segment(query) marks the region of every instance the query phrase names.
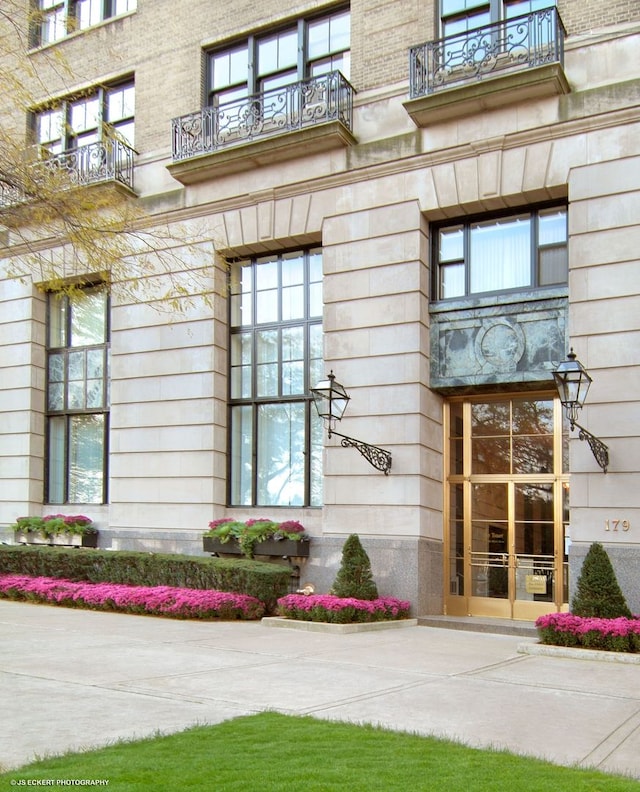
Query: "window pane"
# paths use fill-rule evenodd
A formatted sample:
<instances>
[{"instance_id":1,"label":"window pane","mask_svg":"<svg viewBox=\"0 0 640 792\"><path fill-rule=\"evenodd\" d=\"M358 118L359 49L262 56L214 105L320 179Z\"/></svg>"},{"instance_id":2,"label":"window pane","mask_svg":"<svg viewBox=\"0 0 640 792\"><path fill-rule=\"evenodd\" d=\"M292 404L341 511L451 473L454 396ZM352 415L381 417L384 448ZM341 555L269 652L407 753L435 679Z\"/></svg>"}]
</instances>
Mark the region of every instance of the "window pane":
<instances>
[{"instance_id":1,"label":"window pane","mask_svg":"<svg viewBox=\"0 0 640 792\"><path fill-rule=\"evenodd\" d=\"M323 379L325 374L324 370L323 353L323 336L321 324L315 324L310 326L309 331L309 386L312 387Z\"/></svg>"},{"instance_id":2,"label":"window pane","mask_svg":"<svg viewBox=\"0 0 640 792\"><path fill-rule=\"evenodd\" d=\"M566 210L562 209L554 209L539 213L539 244L543 245L566 242L567 238L567 217Z\"/></svg>"},{"instance_id":3,"label":"window pane","mask_svg":"<svg viewBox=\"0 0 640 792\"><path fill-rule=\"evenodd\" d=\"M530 216L522 216L517 218L512 218L475 224L471 226L470 237L470 289L472 293L515 288L529 285L531 277L530 258L531 254L530 241Z\"/></svg>"},{"instance_id":4,"label":"window pane","mask_svg":"<svg viewBox=\"0 0 640 792\"><path fill-rule=\"evenodd\" d=\"M135 89L133 85L127 85L111 89L107 97L107 120L113 124L118 121L123 119L132 117L134 115L135 99Z\"/></svg>"},{"instance_id":5,"label":"window pane","mask_svg":"<svg viewBox=\"0 0 640 792\"><path fill-rule=\"evenodd\" d=\"M102 11L102 0L77 0L76 5L76 20L80 29L84 29L101 21Z\"/></svg>"},{"instance_id":6,"label":"window pane","mask_svg":"<svg viewBox=\"0 0 640 792\"><path fill-rule=\"evenodd\" d=\"M65 417L53 417L48 420L48 493L47 498L49 503L64 503L65 462L64 458L65 438Z\"/></svg>"},{"instance_id":7,"label":"window pane","mask_svg":"<svg viewBox=\"0 0 640 792\"><path fill-rule=\"evenodd\" d=\"M99 112L99 103L97 97L92 97L75 103L71 107L71 119L70 117L72 131L76 134L90 129L94 129L98 126Z\"/></svg>"},{"instance_id":8,"label":"window pane","mask_svg":"<svg viewBox=\"0 0 640 792\"><path fill-rule=\"evenodd\" d=\"M257 500L259 505L302 506L305 501L304 474L305 465L304 446L304 403L295 404L274 404L258 406L258 493Z\"/></svg>"},{"instance_id":9,"label":"window pane","mask_svg":"<svg viewBox=\"0 0 640 792\"><path fill-rule=\"evenodd\" d=\"M57 294L49 294L49 301L48 328L48 346L51 348L61 347L66 345L66 331L67 301L64 296Z\"/></svg>"},{"instance_id":10,"label":"window pane","mask_svg":"<svg viewBox=\"0 0 640 792\"><path fill-rule=\"evenodd\" d=\"M282 395L293 395L305 393L304 374L304 327L289 327L282 330Z\"/></svg>"},{"instance_id":11,"label":"window pane","mask_svg":"<svg viewBox=\"0 0 640 792\"><path fill-rule=\"evenodd\" d=\"M115 15L121 14L130 11L135 10L137 4L137 0L113 0L112 14Z\"/></svg>"},{"instance_id":12,"label":"window pane","mask_svg":"<svg viewBox=\"0 0 640 792\"><path fill-rule=\"evenodd\" d=\"M472 474L494 474L510 472L510 438L511 424L510 403L506 402L472 403Z\"/></svg>"},{"instance_id":13,"label":"window pane","mask_svg":"<svg viewBox=\"0 0 640 792\"><path fill-rule=\"evenodd\" d=\"M464 239L462 226L456 226L454 227L442 229L439 234L439 253L441 262L461 260L464 258Z\"/></svg>"},{"instance_id":14,"label":"window pane","mask_svg":"<svg viewBox=\"0 0 640 792\"><path fill-rule=\"evenodd\" d=\"M252 505L252 458L253 454L252 441L253 434L252 421L252 408L248 406L237 406L232 408L231 415L231 502L235 505Z\"/></svg>"},{"instance_id":15,"label":"window pane","mask_svg":"<svg viewBox=\"0 0 640 792\"><path fill-rule=\"evenodd\" d=\"M64 410L64 382L50 382L48 388L47 409L53 411L60 411Z\"/></svg>"},{"instance_id":16,"label":"window pane","mask_svg":"<svg viewBox=\"0 0 640 792\"><path fill-rule=\"evenodd\" d=\"M86 357L87 381L87 408L92 409L104 407L104 352L102 348L97 350L88 350Z\"/></svg>"},{"instance_id":17,"label":"window pane","mask_svg":"<svg viewBox=\"0 0 640 792\"><path fill-rule=\"evenodd\" d=\"M553 0L515 0L506 3L505 12L505 17L509 19L520 15L527 14L531 12L544 9L554 5Z\"/></svg>"},{"instance_id":18,"label":"window pane","mask_svg":"<svg viewBox=\"0 0 640 792\"><path fill-rule=\"evenodd\" d=\"M256 332L256 385L258 397L279 395L278 386L278 330L273 330Z\"/></svg>"},{"instance_id":19,"label":"window pane","mask_svg":"<svg viewBox=\"0 0 640 792\"><path fill-rule=\"evenodd\" d=\"M538 280L540 286L564 283L568 282L568 268L567 249L564 245L563 247L552 247L541 249L539 252L538 265L539 263Z\"/></svg>"},{"instance_id":20,"label":"window pane","mask_svg":"<svg viewBox=\"0 0 640 792\"><path fill-rule=\"evenodd\" d=\"M330 53L329 36L329 19L323 19L316 22L310 23L308 27L308 55L309 59L314 59Z\"/></svg>"},{"instance_id":21,"label":"window pane","mask_svg":"<svg viewBox=\"0 0 640 792\"><path fill-rule=\"evenodd\" d=\"M250 333L232 334L231 341L231 398L251 398L251 391L252 352L251 337Z\"/></svg>"},{"instance_id":22,"label":"window pane","mask_svg":"<svg viewBox=\"0 0 640 792\"><path fill-rule=\"evenodd\" d=\"M84 416L71 416L70 421L69 452L69 486L68 503L103 503L104 463L104 415L86 415Z\"/></svg>"},{"instance_id":23,"label":"window pane","mask_svg":"<svg viewBox=\"0 0 640 792\"><path fill-rule=\"evenodd\" d=\"M309 279L310 283L309 290L309 316L313 317L322 316L323 308L322 283L323 272L322 265L322 256L321 251L311 251L309 254Z\"/></svg>"},{"instance_id":24,"label":"window pane","mask_svg":"<svg viewBox=\"0 0 640 792\"><path fill-rule=\"evenodd\" d=\"M231 326L236 327L245 326L251 324L252 320L252 294L253 272L249 262L236 263L232 265L231 278Z\"/></svg>"},{"instance_id":25,"label":"window pane","mask_svg":"<svg viewBox=\"0 0 640 792\"><path fill-rule=\"evenodd\" d=\"M64 3L53 2L52 0L43 0L41 7L43 11L40 24L40 34L41 44L45 44L57 41L61 39L66 35L65 14Z\"/></svg>"},{"instance_id":26,"label":"window pane","mask_svg":"<svg viewBox=\"0 0 640 792\"><path fill-rule=\"evenodd\" d=\"M259 324L278 321L278 293L277 289L261 291L256 294L256 322Z\"/></svg>"},{"instance_id":27,"label":"window pane","mask_svg":"<svg viewBox=\"0 0 640 792\"><path fill-rule=\"evenodd\" d=\"M279 33L258 42L258 74L263 75L296 66L297 62L297 28Z\"/></svg>"},{"instance_id":28,"label":"window pane","mask_svg":"<svg viewBox=\"0 0 640 792\"><path fill-rule=\"evenodd\" d=\"M485 26L490 24L491 20L489 10L470 14L463 17L451 20L446 20L443 25L443 35L447 37L465 33L476 28ZM456 57L460 43L460 39L455 43L456 50L446 50L449 54L446 62L449 67L460 65L464 62L465 57L461 52L458 60ZM478 60L482 57L478 52Z\"/></svg>"},{"instance_id":29,"label":"window pane","mask_svg":"<svg viewBox=\"0 0 640 792\"><path fill-rule=\"evenodd\" d=\"M248 78L248 47L245 45L235 49L212 55L211 61L211 85L214 91L229 86L247 82Z\"/></svg>"},{"instance_id":30,"label":"window pane","mask_svg":"<svg viewBox=\"0 0 640 792\"><path fill-rule=\"evenodd\" d=\"M513 460L512 473L554 473L553 457L554 408L552 400L513 400Z\"/></svg>"},{"instance_id":31,"label":"window pane","mask_svg":"<svg viewBox=\"0 0 640 792\"><path fill-rule=\"evenodd\" d=\"M486 5L488 6L487 0L441 0L442 8L442 15L447 16L480 6Z\"/></svg>"},{"instance_id":32,"label":"window pane","mask_svg":"<svg viewBox=\"0 0 640 792\"><path fill-rule=\"evenodd\" d=\"M308 56L310 60L314 60L330 53L348 50L350 46L350 13L348 11L309 23L308 28Z\"/></svg>"},{"instance_id":33,"label":"window pane","mask_svg":"<svg viewBox=\"0 0 640 792\"><path fill-rule=\"evenodd\" d=\"M39 113L37 117L37 136L38 142L43 144L57 141L61 136L63 124L61 111L58 109Z\"/></svg>"},{"instance_id":34,"label":"window pane","mask_svg":"<svg viewBox=\"0 0 640 792\"><path fill-rule=\"evenodd\" d=\"M314 407L310 407L311 423L310 488L310 506L321 506L323 502L323 454L324 426Z\"/></svg>"},{"instance_id":35,"label":"window pane","mask_svg":"<svg viewBox=\"0 0 640 792\"><path fill-rule=\"evenodd\" d=\"M85 406L84 391L85 369L85 360L83 352L70 353L68 360L67 404L69 409L83 409Z\"/></svg>"},{"instance_id":36,"label":"window pane","mask_svg":"<svg viewBox=\"0 0 640 792\"><path fill-rule=\"evenodd\" d=\"M440 299L448 299L465 295L465 270L464 263L455 263L457 264L443 265L440 269Z\"/></svg>"},{"instance_id":37,"label":"window pane","mask_svg":"<svg viewBox=\"0 0 640 792\"><path fill-rule=\"evenodd\" d=\"M450 474L463 474L463 416L461 403L452 403L450 406L450 466Z\"/></svg>"},{"instance_id":38,"label":"window pane","mask_svg":"<svg viewBox=\"0 0 640 792\"><path fill-rule=\"evenodd\" d=\"M449 593L455 595L464 595L464 506L463 485L455 484L450 487L449 555Z\"/></svg>"},{"instance_id":39,"label":"window pane","mask_svg":"<svg viewBox=\"0 0 640 792\"><path fill-rule=\"evenodd\" d=\"M106 339L106 314L107 296L104 290L95 290L85 292L71 302L71 336L70 345L76 347L104 343Z\"/></svg>"}]
</instances>

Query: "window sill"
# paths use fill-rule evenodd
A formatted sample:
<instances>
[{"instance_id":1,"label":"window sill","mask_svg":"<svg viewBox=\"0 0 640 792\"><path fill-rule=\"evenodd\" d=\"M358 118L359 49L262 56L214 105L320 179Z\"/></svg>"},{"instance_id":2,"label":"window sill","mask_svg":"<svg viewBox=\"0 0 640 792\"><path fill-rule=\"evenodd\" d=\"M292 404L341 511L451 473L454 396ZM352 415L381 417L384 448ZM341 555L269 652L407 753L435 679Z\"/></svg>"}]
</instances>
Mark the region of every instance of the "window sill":
<instances>
[{"instance_id":1,"label":"window sill","mask_svg":"<svg viewBox=\"0 0 640 792\"><path fill-rule=\"evenodd\" d=\"M137 12L137 8L125 12L116 16L111 16L87 27L72 31L59 38L54 41L32 45L28 48L27 55L32 55L61 44L64 42L113 23L135 15Z\"/></svg>"},{"instance_id":2,"label":"window sill","mask_svg":"<svg viewBox=\"0 0 640 792\"><path fill-rule=\"evenodd\" d=\"M531 287L505 292L496 292L473 295L446 300L432 301L429 309L431 314L447 313L464 310L541 301L568 297L568 284L562 284L546 287Z\"/></svg>"}]
</instances>

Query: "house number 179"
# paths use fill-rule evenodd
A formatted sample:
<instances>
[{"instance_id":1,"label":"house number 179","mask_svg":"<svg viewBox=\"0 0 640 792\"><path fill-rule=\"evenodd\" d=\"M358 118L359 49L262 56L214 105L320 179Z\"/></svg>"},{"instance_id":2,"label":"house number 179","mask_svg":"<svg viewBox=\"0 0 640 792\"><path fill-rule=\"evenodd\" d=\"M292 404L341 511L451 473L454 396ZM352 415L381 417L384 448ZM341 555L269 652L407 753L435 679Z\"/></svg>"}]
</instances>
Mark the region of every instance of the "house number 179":
<instances>
[{"instance_id":1,"label":"house number 179","mask_svg":"<svg viewBox=\"0 0 640 792\"><path fill-rule=\"evenodd\" d=\"M607 519L605 522L605 531L610 531L617 532L620 530L625 532L630 530L630 520L610 519L612 520Z\"/></svg>"}]
</instances>

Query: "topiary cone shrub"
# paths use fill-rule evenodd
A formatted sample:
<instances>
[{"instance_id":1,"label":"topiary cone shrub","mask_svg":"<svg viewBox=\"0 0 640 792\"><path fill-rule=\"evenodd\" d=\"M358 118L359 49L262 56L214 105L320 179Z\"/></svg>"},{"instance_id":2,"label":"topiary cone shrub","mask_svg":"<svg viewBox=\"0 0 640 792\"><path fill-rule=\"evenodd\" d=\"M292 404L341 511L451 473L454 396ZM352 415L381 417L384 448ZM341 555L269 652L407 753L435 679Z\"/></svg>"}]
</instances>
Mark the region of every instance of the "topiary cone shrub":
<instances>
[{"instance_id":1,"label":"topiary cone shrub","mask_svg":"<svg viewBox=\"0 0 640 792\"><path fill-rule=\"evenodd\" d=\"M350 598L364 600L374 600L378 598L378 591L372 576L370 560L357 535L353 534L348 537L343 547L341 564L330 593L341 598Z\"/></svg>"},{"instance_id":2,"label":"topiary cone shrub","mask_svg":"<svg viewBox=\"0 0 640 792\"><path fill-rule=\"evenodd\" d=\"M590 548L585 558L577 584L576 592L571 602L571 611L575 616L615 619L620 617L633 618L618 583L608 555L600 543L593 543Z\"/></svg>"}]
</instances>

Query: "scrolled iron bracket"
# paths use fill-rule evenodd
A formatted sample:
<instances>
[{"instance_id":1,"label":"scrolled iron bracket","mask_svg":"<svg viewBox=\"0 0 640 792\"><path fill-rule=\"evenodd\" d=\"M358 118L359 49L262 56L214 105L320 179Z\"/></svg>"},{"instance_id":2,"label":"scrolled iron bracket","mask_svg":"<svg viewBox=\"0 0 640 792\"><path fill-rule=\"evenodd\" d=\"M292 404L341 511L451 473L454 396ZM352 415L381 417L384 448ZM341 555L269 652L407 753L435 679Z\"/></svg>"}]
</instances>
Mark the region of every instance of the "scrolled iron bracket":
<instances>
[{"instance_id":1,"label":"scrolled iron bracket","mask_svg":"<svg viewBox=\"0 0 640 792\"><path fill-rule=\"evenodd\" d=\"M328 434L329 438L333 435L340 437L342 447L354 447L371 465L385 474L388 475L392 465L392 453L386 450L344 435L329 429Z\"/></svg>"},{"instance_id":2,"label":"scrolled iron bracket","mask_svg":"<svg viewBox=\"0 0 640 792\"><path fill-rule=\"evenodd\" d=\"M579 430L578 437L582 441L586 440L598 464L605 474L609 465L609 451L607 446L595 436L575 421L573 421L571 426L572 430L575 426Z\"/></svg>"}]
</instances>

